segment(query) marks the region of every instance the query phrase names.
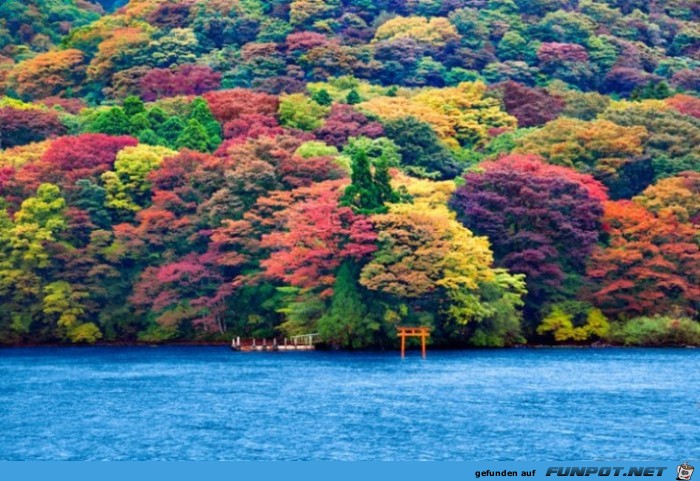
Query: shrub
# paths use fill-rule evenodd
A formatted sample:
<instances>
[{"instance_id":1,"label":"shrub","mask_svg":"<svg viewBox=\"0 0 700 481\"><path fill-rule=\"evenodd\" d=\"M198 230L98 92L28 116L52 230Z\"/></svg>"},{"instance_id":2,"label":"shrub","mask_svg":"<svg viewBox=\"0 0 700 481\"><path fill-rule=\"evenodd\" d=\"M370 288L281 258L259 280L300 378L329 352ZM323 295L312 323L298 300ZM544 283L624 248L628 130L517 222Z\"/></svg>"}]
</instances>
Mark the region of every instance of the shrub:
<instances>
[{"instance_id":1,"label":"shrub","mask_svg":"<svg viewBox=\"0 0 700 481\"><path fill-rule=\"evenodd\" d=\"M549 312L537 329L537 333L541 335L551 334L556 342L581 342L603 337L608 334L610 326L605 316L600 310L579 302L565 302L550 306Z\"/></svg>"},{"instance_id":2,"label":"shrub","mask_svg":"<svg viewBox=\"0 0 700 481\"><path fill-rule=\"evenodd\" d=\"M625 322L612 329L609 340L614 343L630 346L653 346L686 345L700 346L700 323L691 319L666 316L657 316L655 317L638 317Z\"/></svg>"}]
</instances>

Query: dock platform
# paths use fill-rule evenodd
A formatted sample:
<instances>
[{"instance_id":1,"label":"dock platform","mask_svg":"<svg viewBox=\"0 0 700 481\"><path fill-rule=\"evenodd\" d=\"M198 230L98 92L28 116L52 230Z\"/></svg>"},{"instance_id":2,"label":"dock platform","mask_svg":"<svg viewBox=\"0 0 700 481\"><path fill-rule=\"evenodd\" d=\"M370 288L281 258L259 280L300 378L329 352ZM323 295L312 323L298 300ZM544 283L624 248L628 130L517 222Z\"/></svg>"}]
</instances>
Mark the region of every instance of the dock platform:
<instances>
[{"instance_id":1,"label":"dock platform","mask_svg":"<svg viewBox=\"0 0 700 481\"><path fill-rule=\"evenodd\" d=\"M310 351L315 350L316 344L320 342L320 338L318 333L313 333L279 339L275 338L271 339L258 339L254 338L248 339L241 339L240 337L232 338L231 349L235 351L248 352L282 351Z\"/></svg>"}]
</instances>

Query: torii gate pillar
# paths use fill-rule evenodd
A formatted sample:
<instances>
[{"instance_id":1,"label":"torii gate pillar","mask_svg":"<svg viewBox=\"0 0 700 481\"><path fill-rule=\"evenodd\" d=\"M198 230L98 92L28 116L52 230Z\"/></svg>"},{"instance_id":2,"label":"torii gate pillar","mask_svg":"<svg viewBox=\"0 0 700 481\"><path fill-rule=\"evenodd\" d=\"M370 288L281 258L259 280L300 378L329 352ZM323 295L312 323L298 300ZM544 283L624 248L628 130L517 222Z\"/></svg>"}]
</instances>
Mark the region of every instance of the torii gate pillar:
<instances>
[{"instance_id":1,"label":"torii gate pillar","mask_svg":"<svg viewBox=\"0 0 700 481\"><path fill-rule=\"evenodd\" d=\"M426 359L426 346L427 338L430 336L429 327L397 327L397 334L401 339L401 355L403 359L405 356L405 349L406 337L421 337L421 347L422 357Z\"/></svg>"}]
</instances>

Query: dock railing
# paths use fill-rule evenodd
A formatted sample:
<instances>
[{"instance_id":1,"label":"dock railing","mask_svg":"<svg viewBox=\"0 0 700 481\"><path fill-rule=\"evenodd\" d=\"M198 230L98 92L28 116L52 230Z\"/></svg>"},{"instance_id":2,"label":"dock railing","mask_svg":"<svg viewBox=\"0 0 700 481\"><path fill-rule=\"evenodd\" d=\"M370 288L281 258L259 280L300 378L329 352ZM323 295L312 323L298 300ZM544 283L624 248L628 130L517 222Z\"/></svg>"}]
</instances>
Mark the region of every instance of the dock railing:
<instances>
[{"instance_id":1,"label":"dock railing","mask_svg":"<svg viewBox=\"0 0 700 481\"><path fill-rule=\"evenodd\" d=\"M294 336L280 340L276 338L270 339L242 339L239 337L232 339L231 348L237 351L278 351L301 350L311 350L315 349L315 345L321 341L319 332Z\"/></svg>"},{"instance_id":2,"label":"dock railing","mask_svg":"<svg viewBox=\"0 0 700 481\"><path fill-rule=\"evenodd\" d=\"M320 333L312 333L308 334L293 336L289 338L290 342L294 345L313 345L320 342Z\"/></svg>"}]
</instances>

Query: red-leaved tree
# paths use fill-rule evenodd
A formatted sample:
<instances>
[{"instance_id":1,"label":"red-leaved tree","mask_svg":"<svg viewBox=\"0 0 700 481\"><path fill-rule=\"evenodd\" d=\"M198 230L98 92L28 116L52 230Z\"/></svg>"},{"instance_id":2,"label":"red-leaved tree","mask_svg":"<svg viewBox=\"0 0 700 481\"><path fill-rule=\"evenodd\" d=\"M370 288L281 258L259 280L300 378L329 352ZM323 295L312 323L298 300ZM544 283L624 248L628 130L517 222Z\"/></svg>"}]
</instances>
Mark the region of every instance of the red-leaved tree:
<instances>
[{"instance_id":1,"label":"red-leaved tree","mask_svg":"<svg viewBox=\"0 0 700 481\"><path fill-rule=\"evenodd\" d=\"M372 138L376 138L381 136L385 133L380 123L370 121L366 116L352 108L352 106L344 104L334 104L328 117L322 126L315 131L316 136L327 144L339 147L347 143L349 138L362 136Z\"/></svg>"},{"instance_id":2,"label":"red-leaved tree","mask_svg":"<svg viewBox=\"0 0 700 481\"><path fill-rule=\"evenodd\" d=\"M294 204L275 215L277 222L285 227L262 237L261 247L271 250L270 256L261 262L266 277L280 280L290 285L304 289L319 289L321 297L331 295L336 269L348 258L359 260L375 251L376 234L370 221L367 217L353 213L352 208L339 206L339 201L347 181L327 181L301 189L306 200Z\"/></svg>"},{"instance_id":3,"label":"red-leaved tree","mask_svg":"<svg viewBox=\"0 0 700 481\"><path fill-rule=\"evenodd\" d=\"M203 97L207 102L214 116L220 123L225 124L229 122L240 118L245 115L250 115L254 114L271 117L276 117L279 105L278 99L276 96L243 89L233 89L206 93Z\"/></svg>"},{"instance_id":4,"label":"red-leaved tree","mask_svg":"<svg viewBox=\"0 0 700 481\"><path fill-rule=\"evenodd\" d=\"M54 183L67 190L73 189L75 182L81 179L88 179L97 180L100 174L112 169L117 153L125 147L137 145L138 141L132 137L124 136L115 137L102 134L81 134L83 135L62 137L54 140L39 162L26 165L17 172L16 179L27 191L34 191L41 183Z\"/></svg>"},{"instance_id":5,"label":"red-leaved tree","mask_svg":"<svg viewBox=\"0 0 700 481\"><path fill-rule=\"evenodd\" d=\"M13 147L43 140L50 137L60 136L65 134L67 130L65 126L60 122L57 112L34 109L16 109L9 107L0 108L0 149Z\"/></svg>"},{"instance_id":6,"label":"red-leaved tree","mask_svg":"<svg viewBox=\"0 0 700 481\"><path fill-rule=\"evenodd\" d=\"M145 74L140 81L140 92L143 99L147 101L153 101L161 98L182 95L200 95L218 89L221 83L221 74L207 66L191 64L185 64L172 69L154 69Z\"/></svg>"}]
</instances>

